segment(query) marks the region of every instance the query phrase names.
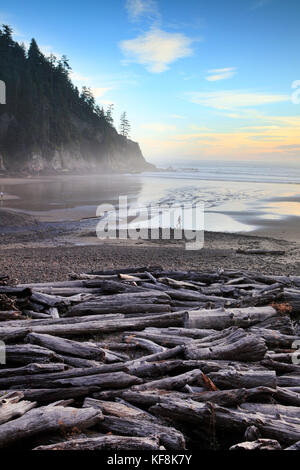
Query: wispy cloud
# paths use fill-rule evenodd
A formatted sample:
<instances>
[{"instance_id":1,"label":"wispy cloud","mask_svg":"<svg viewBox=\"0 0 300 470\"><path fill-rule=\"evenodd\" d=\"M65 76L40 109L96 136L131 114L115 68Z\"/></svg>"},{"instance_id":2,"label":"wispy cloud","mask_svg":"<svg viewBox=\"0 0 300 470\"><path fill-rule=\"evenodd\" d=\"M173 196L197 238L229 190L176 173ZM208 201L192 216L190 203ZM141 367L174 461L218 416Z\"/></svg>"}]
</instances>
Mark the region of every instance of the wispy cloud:
<instances>
[{"instance_id":1,"label":"wispy cloud","mask_svg":"<svg viewBox=\"0 0 300 470\"><path fill-rule=\"evenodd\" d=\"M227 67L229 68L217 69L213 69L208 71L209 75L206 78L206 80L211 81L217 81L221 80L228 79L234 76L236 72L236 68L234 67Z\"/></svg>"},{"instance_id":2,"label":"wispy cloud","mask_svg":"<svg viewBox=\"0 0 300 470\"><path fill-rule=\"evenodd\" d=\"M176 130L176 127L177 126L164 123L146 123L141 125L142 128L148 130L156 132L161 132L172 131Z\"/></svg>"},{"instance_id":3,"label":"wispy cloud","mask_svg":"<svg viewBox=\"0 0 300 470\"><path fill-rule=\"evenodd\" d=\"M145 17L146 17L154 21L160 19L160 15L158 7L157 2L153 0L126 0L126 8L128 12L129 17L131 21L136 22L140 20Z\"/></svg>"},{"instance_id":4,"label":"wispy cloud","mask_svg":"<svg viewBox=\"0 0 300 470\"><path fill-rule=\"evenodd\" d=\"M113 87L94 87L96 88L92 88L92 92L95 98L100 98L104 96L108 91L113 90Z\"/></svg>"},{"instance_id":5,"label":"wispy cloud","mask_svg":"<svg viewBox=\"0 0 300 470\"><path fill-rule=\"evenodd\" d=\"M193 40L181 33L169 33L160 29L152 28L147 32L134 39L125 40L120 43L121 49L126 58L126 63L133 62L141 64L145 66L147 70L153 73L160 73L166 71L169 67L170 64L180 58L191 56L193 52L191 46Z\"/></svg>"},{"instance_id":6,"label":"wispy cloud","mask_svg":"<svg viewBox=\"0 0 300 470\"><path fill-rule=\"evenodd\" d=\"M186 117L181 115L174 114L173 113L170 117L174 119L186 119Z\"/></svg>"},{"instance_id":7,"label":"wispy cloud","mask_svg":"<svg viewBox=\"0 0 300 470\"><path fill-rule=\"evenodd\" d=\"M273 130L277 130L281 127L273 125L275 126L269 125L271 126L244 126L240 128L243 129L257 131Z\"/></svg>"},{"instance_id":8,"label":"wispy cloud","mask_svg":"<svg viewBox=\"0 0 300 470\"><path fill-rule=\"evenodd\" d=\"M270 3L271 3L272 0L256 0L253 4L251 8L252 9L256 9L261 8L265 6Z\"/></svg>"},{"instance_id":9,"label":"wispy cloud","mask_svg":"<svg viewBox=\"0 0 300 470\"><path fill-rule=\"evenodd\" d=\"M212 108L228 110L243 107L248 107L288 101L290 99L289 95L271 94L238 90L227 90L229 91L206 92L188 92L186 94L191 102Z\"/></svg>"}]
</instances>

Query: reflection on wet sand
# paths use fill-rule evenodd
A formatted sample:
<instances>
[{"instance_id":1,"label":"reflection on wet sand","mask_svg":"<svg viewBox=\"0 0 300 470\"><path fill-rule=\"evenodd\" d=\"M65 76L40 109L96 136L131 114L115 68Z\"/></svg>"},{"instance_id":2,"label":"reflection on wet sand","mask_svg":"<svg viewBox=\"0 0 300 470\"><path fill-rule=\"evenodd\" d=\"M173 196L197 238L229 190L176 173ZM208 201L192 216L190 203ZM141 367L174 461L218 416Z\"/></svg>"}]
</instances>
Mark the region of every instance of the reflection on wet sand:
<instances>
[{"instance_id":1,"label":"reflection on wet sand","mask_svg":"<svg viewBox=\"0 0 300 470\"><path fill-rule=\"evenodd\" d=\"M184 174L176 173L176 178L166 172L153 174L129 175L61 176L0 181L0 188L4 193L2 207L29 213L43 221L71 221L95 217L98 205L105 203L117 206L119 197L127 195L129 205L166 204L192 204L204 202L205 212L205 231L247 232L257 230L272 236L272 231L288 235L290 240L294 233L298 239L300 235L300 185L295 183L270 182L203 180L192 175L187 178Z\"/></svg>"}]
</instances>

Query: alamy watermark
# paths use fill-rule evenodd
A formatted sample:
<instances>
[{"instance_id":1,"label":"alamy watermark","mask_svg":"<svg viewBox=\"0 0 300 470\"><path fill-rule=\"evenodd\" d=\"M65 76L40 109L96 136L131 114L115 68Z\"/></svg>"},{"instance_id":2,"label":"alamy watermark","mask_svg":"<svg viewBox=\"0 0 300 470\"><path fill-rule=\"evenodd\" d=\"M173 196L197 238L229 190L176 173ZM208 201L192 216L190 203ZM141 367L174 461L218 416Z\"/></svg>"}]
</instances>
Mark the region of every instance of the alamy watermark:
<instances>
[{"instance_id":1,"label":"alamy watermark","mask_svg":"<svg viewBox=\"0 0 300 470\"><path fill-rule=\"evenodd\" d=\"M295 340L292 344L292 349L296 349L299 350L293 353L292 354L292 363L295 364L300 364L300 340Z\"/></svg>"},{"instance_id":2,"label":"alamy watermark","mask_svg":"<svg viewBox=\"0 0 300 470\"><path fill-rule=\"evenodd\" d=\"M97 238L102 239L162 240L180 240L185 241L185 250L198 250L204 247L204 205L201 201L193 204L157 204L153 203L148 205L137 204L133 205L129 205L127 196L120 196L118 205L108 204L102 204L98 206L96 215L101 218L96 228Z\"/></svg>"},{"instance_id":3,"label":"alamy watermark","mask_svg":"<svg viewBox=\"0 0 300 470\"><path fill-rule=\"evenodd\" d=\"M0 80L0 104L6 104L6 85L4 81Z\"/></svg>"},{"instance_id":4,"label":"alamy watermark","mask_svg":"<svg viewBox=\"0 0 300 470\"><path fill-rule=\"evenodd\" d=\"M0 365L6 364L6 347L4 342L0 340Z\"/></svg>"},{"instance_id":5,"label":"alamy watermark","mask_svg":"<svg viewBox=\"0 0 300 470\"><path fill-rule=\"evenodd\" d=\"M291 88L296 90L292 93L292 95L291 100L293 104L300 104L300 80L294 80L292 83Z\"/></svg>"}]
</instances>

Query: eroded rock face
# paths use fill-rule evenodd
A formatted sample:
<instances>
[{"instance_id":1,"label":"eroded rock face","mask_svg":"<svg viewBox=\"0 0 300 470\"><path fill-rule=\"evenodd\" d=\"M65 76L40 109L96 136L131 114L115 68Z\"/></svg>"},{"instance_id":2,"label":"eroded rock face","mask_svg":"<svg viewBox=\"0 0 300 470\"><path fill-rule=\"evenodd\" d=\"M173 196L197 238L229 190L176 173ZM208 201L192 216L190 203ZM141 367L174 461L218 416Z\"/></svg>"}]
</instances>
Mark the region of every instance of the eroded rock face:
<instances>
[{"instance_id":1,"label":"eroded rock face","mask_svg":"<svg viewBox=\"0 0 300 470\"><path fill-rule=\"evenodd\" d=\"M150 171L156 169L154 165L148 163L143 156L139 144L118 134L113 127L98 129L75 117L72 121L77 137L75 141L69 141L66 135L66 143L55 146L46 144L42 147L37 145L35 150L16 146L13 142L2 151L0 150L0 169L26 171L32 173L48 170L52 171L75 170L73 171L90 170L111 172L131 172ZM7 115L2 115L0 122L0 141L6 141L8 134L13 135L22 132L22 127L15 118Z\"/></svg>"}]
</instances>

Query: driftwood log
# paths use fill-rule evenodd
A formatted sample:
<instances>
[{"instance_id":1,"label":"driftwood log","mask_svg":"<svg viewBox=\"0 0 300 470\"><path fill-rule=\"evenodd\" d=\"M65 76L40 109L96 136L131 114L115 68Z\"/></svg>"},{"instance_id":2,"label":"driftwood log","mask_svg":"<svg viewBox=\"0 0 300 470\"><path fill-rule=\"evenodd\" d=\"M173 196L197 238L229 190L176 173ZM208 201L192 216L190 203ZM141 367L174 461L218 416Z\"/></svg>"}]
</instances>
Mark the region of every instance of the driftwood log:
<instances>
[{"instance_id":1,"label":"driftwood log","mask_svg":"<svg viewBox=\"0 0 300 470\"><path fill-rule=\"evenodd\" d=\"M45 450L172 450L176 451L217 448L250 450L299 449L300 436L300 332L296 316L300 310L300 276L276 276L242 270L220 270L213 272L167 271L158 266L120 269L90 273L71 273L71 280L9 286L9 278L0 276L0 402L0 447Z\"/></svg>"}]
</instances>

